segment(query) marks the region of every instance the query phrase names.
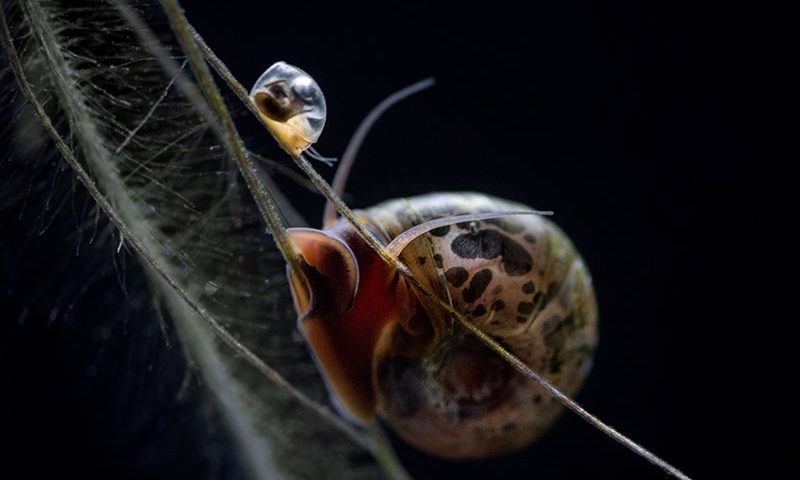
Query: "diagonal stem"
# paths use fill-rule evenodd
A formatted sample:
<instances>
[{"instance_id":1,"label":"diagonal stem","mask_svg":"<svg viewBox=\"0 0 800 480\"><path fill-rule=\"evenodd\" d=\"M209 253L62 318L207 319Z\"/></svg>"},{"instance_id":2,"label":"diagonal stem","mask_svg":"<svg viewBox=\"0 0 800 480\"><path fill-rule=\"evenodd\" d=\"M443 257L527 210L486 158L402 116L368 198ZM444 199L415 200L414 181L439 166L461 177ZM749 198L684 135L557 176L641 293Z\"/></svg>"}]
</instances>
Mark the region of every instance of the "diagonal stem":
<instances>
[{"instance_id":1,"label":"diagonal stem","mask_svg":"<svg viewBox=\"0 0 800 480\"><path fill-rule=\"evenodd\" d=\"M297 267L301 261L301 257L288 238L277 208L266 189L255 173L256 167L248 155L229 112L216 85L188 26L188 22L176 0L162 0L162 4L180 45L186 54L195 77L213 112L221 125L223 138L228 150L232 154L247 185L282 255L292 267Z\"/></svg>"}]
</instances>

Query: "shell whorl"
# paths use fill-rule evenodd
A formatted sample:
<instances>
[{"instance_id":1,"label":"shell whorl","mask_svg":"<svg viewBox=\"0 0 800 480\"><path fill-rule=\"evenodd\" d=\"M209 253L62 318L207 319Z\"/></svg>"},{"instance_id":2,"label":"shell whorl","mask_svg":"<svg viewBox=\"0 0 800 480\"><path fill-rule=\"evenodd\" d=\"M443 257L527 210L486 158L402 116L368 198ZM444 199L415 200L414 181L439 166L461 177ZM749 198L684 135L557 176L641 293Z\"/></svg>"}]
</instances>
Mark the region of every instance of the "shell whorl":
<instances>
[{"instance_id":1,"label":"shell whorl","mask_svg":"<svg viewBox=\"0 0 800 480\"><path fill-rule=\"evenodd\" d=\"M589 272L567 236L554 224L543 216L529 215L455 225L438 229L411 243L401 257L420 280L530 366L570 396L577 391L590 368L597 337L597 310ZM475 458L495 455L527 445L554 421L562 409L537 383L510 370L497 355L446 320L439 308L420 299L433 329L428 338L401 324L389 330L378 345L373 368L378 414L407 441L425 451L449 458ZM385 202L363 212L374 228L390 239L406 229L430 219L468 213L526 209L521 205L477 193L431 194Z\"/></svg>"}]
</instances>

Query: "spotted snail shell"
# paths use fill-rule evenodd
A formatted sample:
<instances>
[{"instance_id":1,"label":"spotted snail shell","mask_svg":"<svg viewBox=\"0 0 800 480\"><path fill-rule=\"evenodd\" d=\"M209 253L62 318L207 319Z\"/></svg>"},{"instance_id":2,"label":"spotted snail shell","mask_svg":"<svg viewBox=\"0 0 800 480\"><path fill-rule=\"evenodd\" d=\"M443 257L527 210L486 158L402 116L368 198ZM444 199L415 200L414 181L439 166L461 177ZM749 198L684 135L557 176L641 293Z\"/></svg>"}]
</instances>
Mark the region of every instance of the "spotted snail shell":
<instances>
[{"instance_id":1,"label":"spotted snail shell","mask_svg":"<svg viewBox=\"0 0 800 480\"><path fill-rule=\"evenodd\" d=\"M386 265L345 220L323 231L307 229L292 231L293 239L307 264L304 272L289 272L301 328L326 377L328 385L342 411L356 420L368 420L377 415L405 441L425 452L452 459L491 457L524 447L547 429L563 408L533 380L522 375L455 322L435 302L416 291L399 272ZM589 370L597 340L597 309L589 273L569 239L555 224L540 215L519 215L437 228L410 243L399 256L423 286L444 300L567 395L575 394ZM358 213L360 219L386 243L409 228L432 219L470 213L528 210L525 206L476 193L442 193L388 201Z\"/></svg>"}]
</instances>

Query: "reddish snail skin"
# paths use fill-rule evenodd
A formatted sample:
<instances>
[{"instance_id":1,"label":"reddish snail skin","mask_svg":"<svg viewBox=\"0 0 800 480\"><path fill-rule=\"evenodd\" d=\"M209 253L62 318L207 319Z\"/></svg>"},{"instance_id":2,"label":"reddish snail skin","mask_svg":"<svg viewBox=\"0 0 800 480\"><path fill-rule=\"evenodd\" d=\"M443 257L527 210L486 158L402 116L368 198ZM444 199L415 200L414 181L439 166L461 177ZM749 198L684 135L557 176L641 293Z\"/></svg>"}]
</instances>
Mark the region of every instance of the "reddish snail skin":
<instances>
[{"instance_id":1,"label":"reddish snail skin","mask_svg":"<svg viewBox=\"0 0 800 480\"><path fill-rule=\"evenodd\" d=\"M500 357L450 320L440 306L415 291L401 274L380 259L348 222L341 220L327 230L291 229L289 234L306 262L302 272L289 271L300 327L326 377L328 387L341 409L353 419L367 421L377 415L408 443L425 452L451 459L486 458L523 448L547 429L563 409L539 384L515 371ZM416 239L401 252L400 259L423 285L460 312L567 395L576 393L590 368L597 337L597 309L589 273L568 238L550 221L538 215L521 215L440 227ZM361 220L387 244L401 232L428 220L456 215L527 209L521 205L480 194L451 193L392 200L358 213Z\"/></svg>"}]
</instances>

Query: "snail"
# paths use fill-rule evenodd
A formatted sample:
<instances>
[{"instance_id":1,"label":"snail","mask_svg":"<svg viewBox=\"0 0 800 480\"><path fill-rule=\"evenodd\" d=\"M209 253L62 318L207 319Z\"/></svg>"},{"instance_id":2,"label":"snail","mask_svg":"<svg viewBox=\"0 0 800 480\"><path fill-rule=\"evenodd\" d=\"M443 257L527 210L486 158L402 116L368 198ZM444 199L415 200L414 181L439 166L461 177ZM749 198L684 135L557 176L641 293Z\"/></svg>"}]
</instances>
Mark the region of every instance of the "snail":
<instances>
[{"instance_id":1,"label":"snail","mask_svg":"<svg viewBox=\"0 0 800 480\"><path fill-rule=\"evenodd\" d=\"M288 228L287 234L303 261L287 269L299 326L320 367L333 400L344 415L357 422L369 422L377 416L408 443L425 452L449 459L485 458L508 453L528 445L552 424L563 408L538 382L521 374L488 347L455 323L436 301L420 293L394 265L386 263L349 221L328 216L324 230ZM410 275L442 302L446 302L567 395L575 394L589 371L597 339L597 308L589 272L569 239L553 222L520 204L476 193L437 193L410 198L391 200L355 213L358 220L409 269ZM284 150L297 156L318 137L325 122L325 100L319 87L304 71L280 61L267 70L249 93L254 106ZM341 167L339 173L345 176L355 153L351 153ZM342 189L344 181L340 177L333 181Z\"/></svg>"},{"instance_id":2,"label":"snail","mask_svg":"<svg viewBox=\"0 0 800 480\"><path fill-rule=\"evenodd\" d=\"M326 103L320 87L313 78L300 69L284 62L277 62L267 69L259 78L250 93L250 98L257 108L259 115L281 147L293 156L297 156L309 148L317 141L324 127L327 113Z\"/></svg>"}]
</instances>

